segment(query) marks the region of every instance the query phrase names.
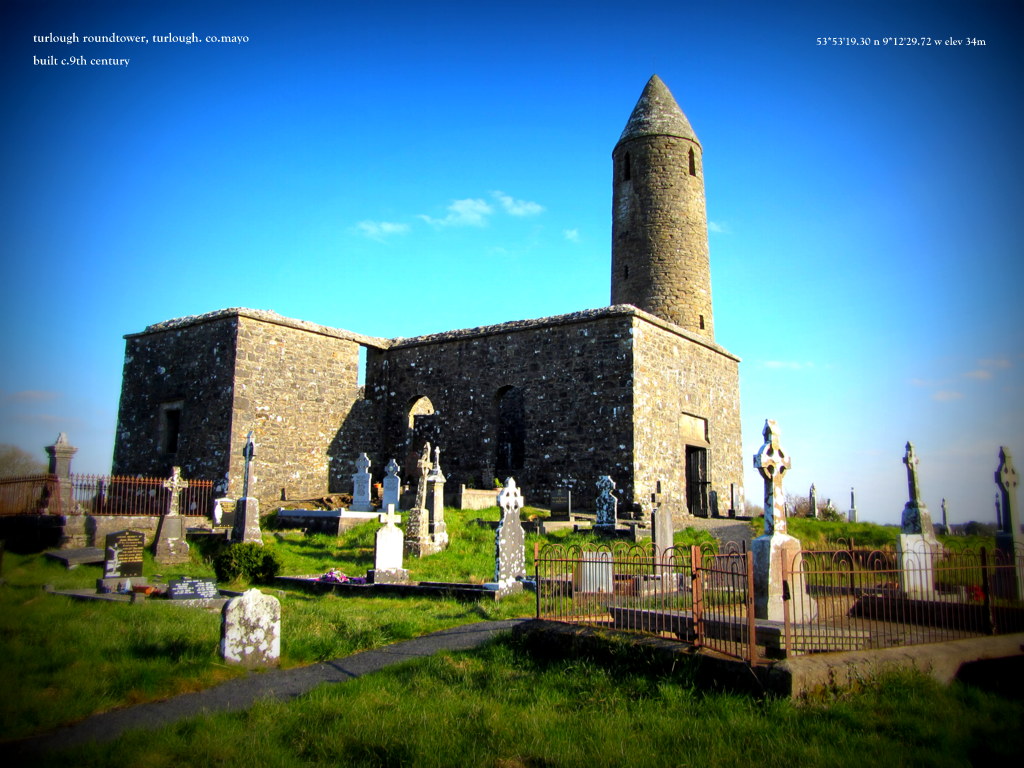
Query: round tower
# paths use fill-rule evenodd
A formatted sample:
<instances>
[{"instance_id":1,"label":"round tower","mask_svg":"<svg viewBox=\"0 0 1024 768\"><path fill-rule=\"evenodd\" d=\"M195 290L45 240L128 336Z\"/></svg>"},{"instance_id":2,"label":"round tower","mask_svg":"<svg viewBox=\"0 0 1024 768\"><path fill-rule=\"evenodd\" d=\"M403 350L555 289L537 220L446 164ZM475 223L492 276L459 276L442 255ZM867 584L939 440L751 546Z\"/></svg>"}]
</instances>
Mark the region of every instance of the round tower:
<instances>
[{"instance_id":1,"label":"round tower","mask_svg":"<svg viewBox=\"0 0 1024 768\"><path fill-rule=\"evenodd\" d=\"M613 161L613 192L611 304L630 304L709 339L714 339L706 210L701 146L693 130L668 88L655 74L646 85L612 153Z\"/></svg>"}]
</instances>

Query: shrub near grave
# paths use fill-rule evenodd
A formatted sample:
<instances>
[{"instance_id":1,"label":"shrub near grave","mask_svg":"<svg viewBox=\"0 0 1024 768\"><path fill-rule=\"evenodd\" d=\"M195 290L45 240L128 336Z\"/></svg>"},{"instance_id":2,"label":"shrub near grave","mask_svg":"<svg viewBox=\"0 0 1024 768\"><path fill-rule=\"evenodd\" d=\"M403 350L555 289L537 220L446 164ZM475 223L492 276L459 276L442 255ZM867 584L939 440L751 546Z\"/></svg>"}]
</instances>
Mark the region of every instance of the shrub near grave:
<instances>
[{"instance_id":1,"label":"shrub near grave","mask_svg":"<svg viewBox=\"0 0 1024 768\"><path fill-rule=\"evenodd\" d=\"M280 572L282 565L280 558L276 553L255 542L226 545L214 558L213 565L218 582L230 582L240 578L250 583L259 584L270 584Z\"/></svg>"}]
</instances>

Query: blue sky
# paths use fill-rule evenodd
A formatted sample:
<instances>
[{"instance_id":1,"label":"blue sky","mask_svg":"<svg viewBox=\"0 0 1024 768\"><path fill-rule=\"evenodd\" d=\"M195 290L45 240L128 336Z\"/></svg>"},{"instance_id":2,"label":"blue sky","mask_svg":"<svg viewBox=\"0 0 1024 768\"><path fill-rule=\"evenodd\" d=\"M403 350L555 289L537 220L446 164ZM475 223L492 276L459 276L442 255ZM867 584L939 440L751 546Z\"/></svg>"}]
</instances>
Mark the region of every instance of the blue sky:
<instances>
[{"instance_id":1,"label":"blue sky","mask_svg":"<svg viewBox=\"0 0 1024 768\"><path fill-rule=\"evenodd\" d=\"M1020 85L1022 2L574 2L357 4L300 0L289 3L0 0L3 17L2 259L0 440L39 454L63 430L79 448L76 471L109 471L126 334L169 318L243 305L381 337L405 336L604 306L609 302L611 150L648 77L656 72L672 90L704 146L717 341L740 357L747 497L758 502L761 487L751 467L765 418L776 418L793 461L786 488L803 495L812 481L844 511L853 485L862 518L895 523L906 499L903 445L913 439L921 458L921 489L936 519L944 496L953 521L994 520L994 473L1000 444L1024 461L1024 310L1021 260L1024 199ZM246 35L245 44L36 44L31 35ZM818 46L817 37L963 39L961 46ZM129 57L128 67L33 65L48 56Z\"/></svg>"}]
</instances>

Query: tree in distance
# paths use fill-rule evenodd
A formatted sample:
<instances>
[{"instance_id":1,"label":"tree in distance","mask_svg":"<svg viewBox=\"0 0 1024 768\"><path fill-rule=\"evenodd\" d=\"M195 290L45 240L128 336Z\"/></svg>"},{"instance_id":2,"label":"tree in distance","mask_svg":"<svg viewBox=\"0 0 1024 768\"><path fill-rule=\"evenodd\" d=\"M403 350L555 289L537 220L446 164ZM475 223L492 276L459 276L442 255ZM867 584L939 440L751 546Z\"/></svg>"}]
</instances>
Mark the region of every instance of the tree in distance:
<instances>
[{"instance_id":1,"label":"tree in distance","mask_svg":"<svg viewBox=\"0 0 1024 768\"><path fill-rule=\"evenodd\" d=\"M0 444L0 477L13 477L34 475L46 473L47 465L19 447L8 444Z\"/></svg>"}]
</instances>

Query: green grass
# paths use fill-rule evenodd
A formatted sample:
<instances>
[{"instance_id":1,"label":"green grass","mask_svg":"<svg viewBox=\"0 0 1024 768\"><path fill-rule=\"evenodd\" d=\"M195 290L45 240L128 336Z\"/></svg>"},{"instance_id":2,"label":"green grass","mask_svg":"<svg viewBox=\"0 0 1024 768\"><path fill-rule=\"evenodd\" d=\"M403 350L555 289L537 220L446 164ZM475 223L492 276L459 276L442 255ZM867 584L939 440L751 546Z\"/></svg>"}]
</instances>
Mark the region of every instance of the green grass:
<instances>
[{"instance_id":1,"label":"green grass","mask_svg":"<svg viewBox=\"0 0 1024 768\"><path fill-rule=\"evenodd\" d=\"M342 685L323 686L292 702L263 702L242 713L195 718L151 733L129 734L110 744L85 747L51 757L40 765L171 767L186 764L229 766L492 766L504 768L527 766L756 766L933 766L1016 765L1024 756L1019 729L1024 717L1024 705L962 686L946 688L918 675L891 675L852 691L802 703L700 692L691 686L685 668L659 675L630 664L611 664L590 658L538 658L507 636L472 652L444 654L389 669Z\"/></svg>"},{"instance_id":2,"label":"green grass","mask_svg":"<svg viewBox=\"0 0 1024 768\"><path fill-rule=\"evenodd\" d=\"M441 656L317 691L290 703L261 703L245 713L193 720L145 736L128 735L113 744L77 749L71 763L85 765L115 762L150 767L202 763L218 765L623 765L730 765L755 758L767 765L816 764L963 765L1001 750L1017 757L1020 743L991 736L1023 721L1020 705L963 688L944 689L914 677L804 705L697 693L689 684L686 670L660 677L587 659L538 660L507 638L476 652ZM0 597L0 674L10 693L0 702L0 739L20 738L109 709L203 688L242 673L219 662L219 615L154 600L134 605L75 601L45 594L41 587L92 588L101 571L97 565L68 570L44 557L6 553ZM533 615L534 595L526 592L497 603L349 595L314 596L298 591L263 587L282 599L282 665L293 666L334 658L473 621ZM477 512L445 511L453 545L444 553L405 563L416 580L485 582L493 577L493 530L472 520L499 518L497 508ZM334 567L356 576L372 566L374 523L336 537L267 530L263 538L284 562L283 574L318 574ZM198 547L193 547L191 564L160 568L146 554L145 573L152 580L180 575L212 576L213 570ZM527 564L532 569L533 542L589 543L593 535L561 532L547 537L527 536ZM676 533L677 544L699 543L707 534L691 530Z\"/></svg>"}]
</instances>

